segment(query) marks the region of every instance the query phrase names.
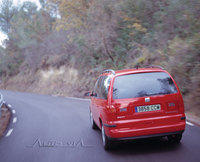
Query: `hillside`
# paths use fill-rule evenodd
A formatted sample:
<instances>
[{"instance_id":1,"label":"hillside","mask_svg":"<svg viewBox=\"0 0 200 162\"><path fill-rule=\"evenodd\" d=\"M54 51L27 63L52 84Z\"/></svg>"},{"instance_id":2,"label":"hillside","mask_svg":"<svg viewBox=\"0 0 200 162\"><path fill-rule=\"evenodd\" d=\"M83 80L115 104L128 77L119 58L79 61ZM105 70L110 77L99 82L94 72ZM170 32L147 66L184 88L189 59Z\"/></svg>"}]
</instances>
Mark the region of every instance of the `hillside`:
<instances>
[{"instance_id":1,"label":"hillside","mask_svg":"<svg viewBox=\"0 0 200 162\"><path fill-rule=\"evenodd\" d=\"M2 0L0 13L1 29L8 36L8 40L3 41L5 48L0 48L0 71L1 83L0 88L12 90L67 96L83 97L84 92L93 88L95 80L98 75L103 69L110 68L115 70L127 68L142 67L149 65L161 65L170 72L177 82L182 92L187 110L199 116L200 116L200 74L200 2L195 0L142 0L138 1L132 0L112 0L108 1L104 0L40 0L42 8L38 9L34 3L26 2L19 6L13 6L11 0Z\"/></svg>"}]
</instances>

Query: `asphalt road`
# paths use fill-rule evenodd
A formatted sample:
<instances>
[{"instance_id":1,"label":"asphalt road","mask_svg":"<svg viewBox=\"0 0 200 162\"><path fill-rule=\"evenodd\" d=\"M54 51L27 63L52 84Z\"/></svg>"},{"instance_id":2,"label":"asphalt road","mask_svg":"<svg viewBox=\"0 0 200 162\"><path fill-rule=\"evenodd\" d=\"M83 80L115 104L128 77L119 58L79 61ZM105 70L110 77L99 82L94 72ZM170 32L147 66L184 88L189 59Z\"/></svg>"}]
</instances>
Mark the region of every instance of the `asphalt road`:
<instances>
[{"instance_id":1,"label":"asphalt road","mask_svg":"<svg viewBox=\"0 0 200 162\"><path fill-rule=\"evenodd\" d=\"M5 91L1 91L3 94L7 102L10 103L15 111L13 118L10 123L8 131L12 129L7 135L0 139L0 162L80 162L98 162L102 161L124 162L128 161L141 162L160 162L158 161L167 162L200 162L200 127L187 125L181 144L177 145L171 145L164 139L152 139L138 140L131 142L117 143L114 150L106 152L102 147L100 131L95 131L90 128L89 119L88 100L83 100L68 98L34 94Z\"/></svg>"}]
</instances>

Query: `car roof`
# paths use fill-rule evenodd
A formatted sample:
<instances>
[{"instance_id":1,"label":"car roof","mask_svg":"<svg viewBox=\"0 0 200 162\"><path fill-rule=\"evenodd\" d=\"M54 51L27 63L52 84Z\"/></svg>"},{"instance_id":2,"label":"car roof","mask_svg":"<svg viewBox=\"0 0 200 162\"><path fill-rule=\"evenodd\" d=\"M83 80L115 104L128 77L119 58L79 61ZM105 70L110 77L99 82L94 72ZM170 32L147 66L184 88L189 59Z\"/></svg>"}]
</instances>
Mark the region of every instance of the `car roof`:
<instances>
[{"instance_id":1,"label":"car roof","mask_svg":"<svg viewBox=\"0 0 200 162\"><path fill-rule=\"evenodd\" d=\"M138 69L127 69L115 71L116 76L117 75L121 74L119 75L124 74L136 73L149 72L164 72L165 70L158 68L140 68Z\"/></svg>"},{"instance_id":2,"label":"car roof","mask_svg":"<svg viewBox=\"0 0 200 162\"><path fill-rule=\"evenodd\" d=\"M129 69L119 70L115 71L115 72L114 76L123 75L135 73L140 73L155 72L166 72L166 71L160 68L139 68L137 69ZM111 73L103 73L99 76L106 76L111 75Z\"/></svg>"}]
</instances>

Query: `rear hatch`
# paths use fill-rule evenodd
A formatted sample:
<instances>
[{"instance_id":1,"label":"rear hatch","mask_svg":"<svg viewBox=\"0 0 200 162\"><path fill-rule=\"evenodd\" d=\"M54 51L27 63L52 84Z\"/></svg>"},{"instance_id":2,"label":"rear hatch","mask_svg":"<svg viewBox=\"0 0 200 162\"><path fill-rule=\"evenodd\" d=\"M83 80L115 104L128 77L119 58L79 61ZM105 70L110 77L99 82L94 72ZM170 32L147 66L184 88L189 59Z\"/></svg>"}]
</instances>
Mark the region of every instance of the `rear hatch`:
<instances>
[{"instance_id":1,"label":"rear hatch","mask_svg":"<svg viewBox=\"0 0 200 162\"><path fill-rule=\"evenodd\" d=\"M152 120L158 117L165 117L170 115L179 113L179 93L171 77L165 72L150 72L146 73L140 73L117 76L114 80L113 89L113 100L112 105L116 110L116 119L134 119L143 120L142 124L147 119L153 118Z\"/></svg>"}]
</instances>

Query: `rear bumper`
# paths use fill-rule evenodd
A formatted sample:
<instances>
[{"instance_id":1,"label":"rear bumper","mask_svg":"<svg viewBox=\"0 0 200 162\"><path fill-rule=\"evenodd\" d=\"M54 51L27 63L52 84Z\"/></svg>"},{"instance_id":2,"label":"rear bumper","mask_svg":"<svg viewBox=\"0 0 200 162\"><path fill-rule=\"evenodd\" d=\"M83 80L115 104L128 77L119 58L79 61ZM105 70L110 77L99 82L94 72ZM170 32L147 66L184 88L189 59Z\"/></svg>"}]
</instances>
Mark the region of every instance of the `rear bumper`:
<instances>
[{"instance_id":1,"label":"rear bumper","mask_svg":"<svg viewBox=\"0 0 200 162\"><path fill-rule=\"evenodd\" d=\"M131 137L127 137L117 138L113 138L109 137L108 136L109 140L114 141L118 141L129 140L140 139L149 138L156 137L160 137L176 134L181 134L185 131L183 130L181 131L172 132L164 133L156 134L146 135Z\"/></svg>"},{"instance_id":2,"label":"rear bumper","mask_svg":"<svg viewBox=\"0 0 200 162\"><path fill-rule=\"evenodd\" d=\"M164 136L172 134L181 133L185 130L185 118L183 118L184 114L180 115L181 114L177 115L171 116L152 118L146 119L140 119L124 120L112 122L109 124L104 124L105 128L106 135L111 139L120 139L118 140L128 139L143 138L159 136Z\"/></svg>"}]
</instances>

